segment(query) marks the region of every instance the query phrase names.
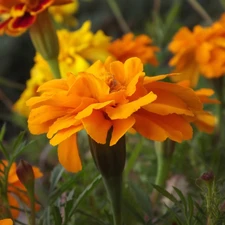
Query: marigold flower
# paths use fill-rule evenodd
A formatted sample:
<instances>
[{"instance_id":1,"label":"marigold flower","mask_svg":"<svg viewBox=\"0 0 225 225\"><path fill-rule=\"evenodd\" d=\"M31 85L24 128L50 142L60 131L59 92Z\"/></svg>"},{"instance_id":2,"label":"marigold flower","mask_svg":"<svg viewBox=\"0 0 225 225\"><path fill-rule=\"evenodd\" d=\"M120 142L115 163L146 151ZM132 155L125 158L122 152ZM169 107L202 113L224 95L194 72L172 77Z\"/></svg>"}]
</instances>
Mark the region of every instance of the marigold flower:
<instances>
[{"instance_id":1,"label":"marigold flower","mask_svg":"<svg viewBox=\"0 0 225 225\"><path fill-rule=\"evenodd\" d=\"M74 15L77 11L79 6L78 0L74 0L72 3L60 6L53 6L49 8L49 11L52 15L55 21L60 24L65 25L69 27L74 27L77 23L76 18L75 20Z\"/></svg>"},{"instance_id":2,"label":"marigold flower","mask_svg":"<svg viewBox=\"0 0 225 225\"><path fill-rule=\"evenodd\" d=\"M13 217L16 218L19 216L19 210L15 209L18 208L19 208L19 203L20 201L27 205L31 204L30 203L28 196L26 194L26 189L22 183L20 181L16 173L16 163L13 163L10 168L8 176L8 185L7 196L9 204L9 205L15 207L10 209ZM4 171L6 166L8 166L8 162L4 160L2 160L0 166L0 180L4 173ZM40 178L42 175L38 167L33 167L34 175L35 179ZM36 209L39 209L39 205L37 203L36 205ZM0 208L1 206L1 201L0 199Z\"/></svg>"},{"instance_id":3,"label":"marigold flower","mask_svg":"<svg viewBox=\"0 0 225 225\"><path fill-rule=\"evenodd\" d=\"M142 135L149 139L159 141L163 141L169 138L177 142L190 139L192 136L192 128L189 121L185 116L194 117L193 111L197 111L202 109L202 104L192 89L175 84L160 81L168 75L162 75L151 77L145 76L143 69L143 64L139 58L131 58L124 62L108 60L104 63L97 61L85 71L75 76L69 73L67 78L49 81L39 87L38 91L41 95L30 99L27 103L31 110L28 121L28 125L31 133L36 134L46 133L52 145L58 145L58 154L59 160L64 167L69 171L75 172L81 170L81 164L76 142L76 133L85 128L88 135L98 143L105 144L108 131L112 128L113 129L110 142L110 146L115 145L120 138L131 128L133 128Z\"/></svg>"},{"instance_id":4,"label":"marigold flower","mask_svg":"<svg viewBox=\"0 0 225 225\"><path fill-rule=\"evenodd\" d=\"M90 31L91 25L90 21L86 21L83 25L79 30L72 32L66 30L62 30L58 31L58 35L60 48L59 56L58 59L61 73L64 77L68 71L76 74L81 71L83 71L89 67L89 62L93 62L99 59L101 60L105 60L109 54L107 50L110 41L110 37L106 36L101 30L97 31L95 34ZM31 78L27 81L26 88L14 106L14 110L20 114L26 117L28 116L29 110L25 103L28 99L34 96L38 95L37 90L39 86L49 80L53 79L52 73L47 63L41 56L38 52L35 58L35 64L31 71Z\"/></svg>"},{"instance_id":5,"label":"marigold flower","mask_svg":"<svg viewBox=\"0 0 225 225\"><path fill-rule=\"evenodd\" d=\"M2 219L4 220L0 220L0 225L13 225L13 221L10 219Z\"/></svg>"},{"instance_id":6,"label":"marigold flower","mask_svg":"<svg viewBox=\"0 0 225 225\"><path fill-rule=\"evenodd\" d=\"M155 66L158 65L158 62L155 55L156 52L159 51L159 48L155 46L151 46L152 42L152 39L146 35L143 34L136 37L131 33L129 33L124 35L121 39L118 39L112 42L108 49L111 54L118 60L122 62L124 62L129 58L133 57L137 57L141 59L142 63L147 63L151 64Z\"/></svg>"},{"instance_id":7,"label":"marigold flower","mask_svg":"<svg viewBox=\"0 0 225 225\"><path fill-rule=\"evenodd\" d=\"M24 32L35 22L37 15L52 5L58 5L65 4L71 2L71 0L17 0L0 0L0 35L6 33L6 34L14 36L19 35Z\"/></svg>"},{"instance_id":8,"label":"marigold flower","mask_svg":"<svg viewBox=\"0 0 225 225\"><path fill-rule=\"evenodd\" d=\"M221 23L217 22L210 27L206 27L204 28L198 25L194 27L193 32L186 27L182 27L177 33L174 37L172 41L169 45L169 49L174 55L168 64L171 66L175 66L175 72L179 72L182 74L179 76L170 77L175 81L186 80L190 80L192 88L197 85L200 74L208 78L213 78L222 76L225 72L225 48L224 44L225 40L225 27Z\"/></svg>"}]
</instances>

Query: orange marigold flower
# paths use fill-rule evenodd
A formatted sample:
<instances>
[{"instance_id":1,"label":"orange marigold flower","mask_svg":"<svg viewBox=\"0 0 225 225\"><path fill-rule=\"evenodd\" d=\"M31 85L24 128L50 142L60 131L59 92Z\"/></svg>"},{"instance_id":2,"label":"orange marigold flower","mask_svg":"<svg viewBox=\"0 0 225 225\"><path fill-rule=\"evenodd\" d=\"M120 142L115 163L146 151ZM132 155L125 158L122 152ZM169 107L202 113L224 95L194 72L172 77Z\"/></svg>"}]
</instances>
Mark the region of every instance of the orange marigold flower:
<instances>
[{"instance_id":1,"label":"orange marigold flower","mask_svg":"<svg viewBox=\"0 0 225 225\"><path fill-rule=\"evenodd\" d=\"M8 176L8 184L7 195L8 201L10 206L12 206L11 211L13 217L16 218L19 216L19 211L18 209L20 204L18 203L21 202L22 202L27 205L30 205L30 201L27 195L26 194L26 189L22 183L20 181L16 173L16 163L13 163L10 168ZM0 164L0 180L3 175L6 167L8 166L8 162L6 160L2 160ZM41 177L42 175L38 167L33 167L34 175L36 179ZM2 206L4 211L4 207L0 199L0 209ZM37 211L39 209L39 205L37 204L36 203L36 207Z\"/></svg>"},{"instance_id":2,"label":"orange marigold flower","mask_svg":"<svg viewBox=\"0 0 225 225\"><path fill-rule=\"evenodd\" d=\"M175 81L186 80L190 80L192 88L197 85L200 74L208 78L213 78L222 76L225 72L225 44L224 46L225 38L225 27L221 23L217 22L210 27L206 27L204 28L198 25L194 27L193 32L186 27L182 27L174 37L172 41L169 45L169 49L174 55L168 64L171 66L175 66L175 72L180 72L182 75L171 77Z\"/></svg>"},{"instance_id":3,"label":"orange marigold flower","mask_svg":"<svg viewBox=\"0 0 225 225\"><path fill-rule=\"evenodd\" d=\"M158 65L158 62L155 55L156 52L159 51L159 48L155 46L151 46L152 42L152 39L146 35L143 34L136 37L131 33L129 33L124 35L121 39L118 39L112 42L108 49L111 54L118 60L122 62L124 62L129 58L133 57L137 57L141 59L142 63L147 63L151 64L155 66Z\"/></svg>"},{"instance_id":4,"label":"orange marigold flower","mask_svg":"<svg viewBox=\"0 0 225 225\"><path fill-rule=\"evenodd\" d=\"M2 219L4 220L0 220L0 225L13 225L13 221L10 219Z\"/></svg>"},{"instance_id":5,"label":"orange marigold flower","mask_svg":"<svg viewBox=\"0 0 225 225\"><path fill-rule=\"evenodd\" d=\"M35 22L37 15L52 5L57 5L69 3L72 1L70 0L0 0L0 35L4 34L5 33L12 36L19 35L24 32Z\"/></svg>"},{"instance_id":6,"label":"orange marigold flower","mask_svg":"<svg viewBox=\"0 0 225 225\"><path fill-rule=\"evenodd\" d=\"M142 135L149 139L159 141L163 141L169 138L177 142L181 142L192 138L192 128L185 116L194 117L193 111L202 110L202 104L192 89L175 84L160 81L168 75L162 75L151 77L145 76L143 69L143 64L139 58L130 58L123 63L119 61L114 61L107 59L105 63L97 61L85 71L75 76L70 73L67 78L54 80L49 81L39 87L40 96L31 98L27 103L31 110L28 121L28 125L31 133L36 134L46 133L52 145L58 145L58 156L61 163L68 171L75 172L81 170L81 164L76 142L76 133L83 129L85 129L89 136L98 143L105 144L108 131L113 128L110 146L115 145L120 138L131 128L133 128Z\"/></svg>"}]
</instances>

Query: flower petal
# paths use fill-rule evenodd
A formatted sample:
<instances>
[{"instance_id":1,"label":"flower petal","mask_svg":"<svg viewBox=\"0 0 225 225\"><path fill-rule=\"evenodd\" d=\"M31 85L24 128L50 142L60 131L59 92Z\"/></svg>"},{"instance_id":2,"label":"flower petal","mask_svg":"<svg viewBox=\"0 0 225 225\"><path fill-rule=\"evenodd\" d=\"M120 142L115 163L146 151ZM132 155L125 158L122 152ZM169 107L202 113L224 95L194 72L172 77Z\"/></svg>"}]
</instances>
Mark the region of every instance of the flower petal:
<instances>
[{"instance_id":1,"label":"flower petal","mask_svg":"<svg viewBox=\"0 0 225 225\"><path fill-rule=\"evenodd\" d=\"M98 143L103 144L107 143L106 142L106 138L109 130L112 125L112 123L111 121L106 119L103 114L102 112L94 110L90 116L83 119L82 120L82 121L84 128L90 137Z\"/></svg>"},{"instance_id":2,"label":"flower petal","mask_svg":"<svg viewBox=\"0 0 225 225\"><path fill-rule=\"evenodd\" d=\"M157 97L153 92L151 92L146 95L134 101L130 102L126 104L119 105L115 107L107 107L105 111L106 111L107 115L113 120L118 119L124 119L130 116L130 115L138 110L145 105L146 105L154 101Z\"/></svg>"},{"instance_id":3,"label":"flower petal","mask_svg":"<svg viewBox=\"0 0 225 225\"><path fill-rule=\"evenodd\" d=\"M122 136L125 135L126 132L134 125L135 121L134 117L132 116L126 119L118 120L113 120L112 122L113 126L113 130L112 135L110 142L110 146L115 145Z\"/></svg>"},{"instance_id":4,"label":"flower petal","mask_svg":"<svg viewBox=\"0 0 225 225\"><path fill-rule=\"evenodd\" d=\"M59 161L66 170L70 172L77 172L81 170L82 168L82 166L78 150L77 145L76 135L77 134L73 135L68 138L60 143L58 147L58 157Z\"/></svg>"},{"instance_id":5,"label":"flower petal","mask_svg":"<svg viewBox=\"0 0 225 225\"><path fill-rule=\"evenodd\" d=\"M72 126L68 128L63 129L57 132L54 137L50 140L50 144L54 146L57 145L63 141L67 139L72 135L78 132L83 129L83 126L81 125L77 125L79 126Z\"/></svg>"}]
</instances>

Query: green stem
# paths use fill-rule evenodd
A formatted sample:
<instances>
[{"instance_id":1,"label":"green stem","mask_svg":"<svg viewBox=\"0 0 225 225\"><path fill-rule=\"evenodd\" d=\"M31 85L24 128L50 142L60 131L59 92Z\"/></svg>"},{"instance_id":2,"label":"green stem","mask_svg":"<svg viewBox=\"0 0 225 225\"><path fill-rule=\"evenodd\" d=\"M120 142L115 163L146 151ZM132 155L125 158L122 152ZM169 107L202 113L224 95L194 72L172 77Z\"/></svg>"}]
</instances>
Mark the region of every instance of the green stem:
<instances>
[{"instance_id":1,"label":"green stem","mask_svg":"<svg viewBox=\"0 0 225 225\"><path fill-rule=\"evenodd\" d=\"M174 147L174 142L169 140L168 141L162 142L155 142L155 149L157 160L157 173L156 177L155 184L159 186L164 187L170 171L170 166L171 164ZM155 204L158 200L159 196L159 192L158 191L154 189L151 196L152 203Z\"/></svg>"},{"instance_id":2,"label":"green stem","mask_svg":"<svg viewBox=\"0 0 225 225\"><path fill-rule=\"evenodd\" d=\"M198 2L197 0L188 0L188 1L190 4L201 17L205 20L207 24L211 25L213 22L213 21L209 15L205 10Z\"/></svg>"},{"instance_id":3,"label":"green stem","mask_svg":"<svg viewBox=\"0 0 225 225\"><path fill-rule=\"evenodd\" d=\"M58 59L54 58L54 59L47 60L47 62L49 65L52 72L54 76L54 78L61 78L61 75L59 66Z\"/></svg>"},{"instance_id":4,"label":"green stem","mask_svg":"<svg viewBox=\"0 0 225 225\"><path fill-rule=\"evenodd\" d=\"M207 221L207 225L213 225L212 214L212 206L211 208L212 202L211 204L212 200L214 187L214 182L211 182L207 184L207 193L206 200L207 216L208 214Z\"/></svg>"},{"instance_id":5,"label":"green stem","mask_svg":"<svg viewBox=\"0 0 225 225\"><path fill-rule=\"evenodd\" d=\"M29 222L30 220L30 225L35 225L36 223L36 217L35 204L35 200L34 187L32 188L27 189L28 193L28 194L30 201L31 206L30 207L31 211L30 216Z\"/></svg>"},{"instance_id":6,"label":"green stem","mask_svg":"<svg viewBox=\"0 0 225 225\"><path fill-rule=\"evenodd\" d=\"M126 33L130 32L130 29L122 15L121 11L120 10L116 1L117 0L107 0L107 1L113 12L123 32Z\"/></svg>"},{"instance_id":7,"label":"green stem","mask_svg":"<svg viewBox=\"0 0 225 225\"><path fill-rule=\"evenodd\" d=\"M113 215L113 217L114 225L121 225L123 224L122 219L122 174L121 176L113 177L109 178L103 177L103 181L108 194L109 199L110 199Z\"/></svg>"}]
</instances>

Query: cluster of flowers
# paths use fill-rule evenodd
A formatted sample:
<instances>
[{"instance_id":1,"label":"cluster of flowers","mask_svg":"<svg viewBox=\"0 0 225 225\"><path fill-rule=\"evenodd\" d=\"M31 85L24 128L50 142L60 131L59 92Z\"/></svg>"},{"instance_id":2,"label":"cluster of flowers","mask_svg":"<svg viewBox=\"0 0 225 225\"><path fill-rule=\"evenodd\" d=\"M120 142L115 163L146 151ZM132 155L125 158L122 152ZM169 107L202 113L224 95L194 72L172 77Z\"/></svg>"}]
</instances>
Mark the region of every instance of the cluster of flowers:
<instances>
[{"instance_id":1,"label":"cluster of flowers","mask_svg":"<svg viewBox=\"0 0 225 225\"><path fill-rule=\"evenodd\" d=\"M69 171L76 172L82 169L82 167L76 142L76 133L84 129L91 138L98 143L105 144L109 130L112 130L111 139L109 145L113 147L131 128L145 137L155 141L163 141L168 138L179 143L192 138L193 133L191 124L196 125L201 131L212 133L216 122L215 116L203 109L203 103L220 103L216 100L208 98L215 93L210 89L202 89L195 91L189 87L197 84L199 72L208 77L214 77L223 76L225 67L224 38L223 18L218 22L214 23L211 27L203 28L197 25L192 33L188 28L182 28L175 36L168 48L176 54L170 61L170 66L176 66L176 71L182 74L170 74L154 76L147 76L143 70L143 64L149 63L156 66L158 64L155 54L160 49L152 44L152 39L146 35L135 36L131 33L125 35L120 39L113 41L101 31L91 32L91 23L87 20L80 29L75 31L59 30L57 33L59 41L59 52L58 59L60 71L62 75L61 79L55 79L47 63L38 52L35 58L35 64L31 71L31 78L27 82L27 87L14 107L15 111L27 117L29 129L33 134L39 134L46 133L52 145L58 145L58 155L60 163ZM0 0L0 34L18 35L24 32L35 23L37 16L51 6L69 3L74 4L69 0L20 0L8 1ZM9 177L9 189L19 185L18 180L12 171ZM62 21L60 7L50 10L61 23ZM9 194L10 205L17 207L19 203ZM168 77L175 81L183 81L178 83L172 83L161 81ZM17 216L15 210L11 210L13 215ZM74 13L76 6L69 13ZM22 199L20 193L15 194ZM38 171L36 177L41 176ZM5 223L11 224L8 219ZM13 165L11 170L15 170ZM10 191L15 193L15 189Z\"/></svg>"}]
</instances>

